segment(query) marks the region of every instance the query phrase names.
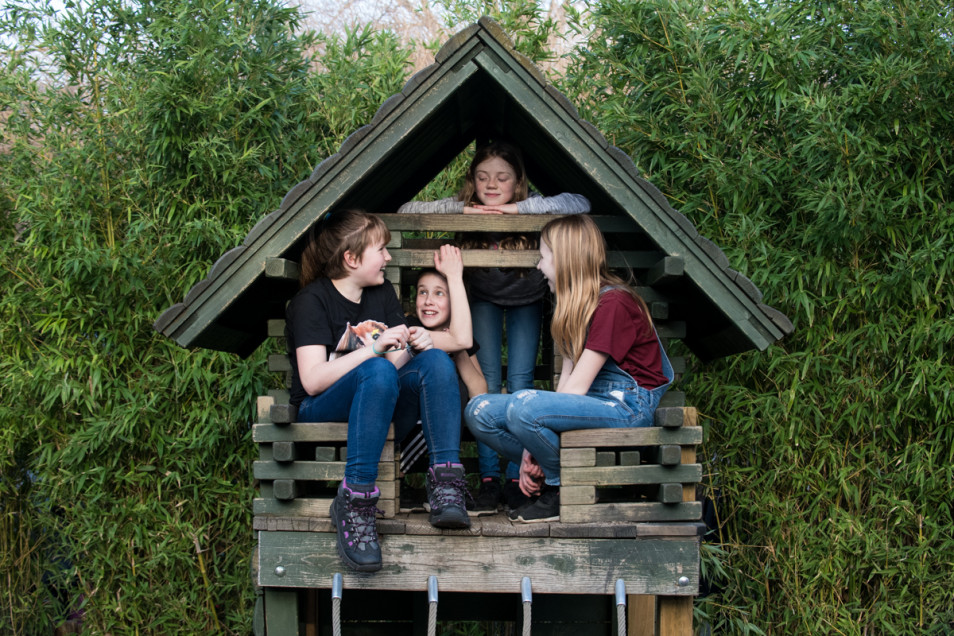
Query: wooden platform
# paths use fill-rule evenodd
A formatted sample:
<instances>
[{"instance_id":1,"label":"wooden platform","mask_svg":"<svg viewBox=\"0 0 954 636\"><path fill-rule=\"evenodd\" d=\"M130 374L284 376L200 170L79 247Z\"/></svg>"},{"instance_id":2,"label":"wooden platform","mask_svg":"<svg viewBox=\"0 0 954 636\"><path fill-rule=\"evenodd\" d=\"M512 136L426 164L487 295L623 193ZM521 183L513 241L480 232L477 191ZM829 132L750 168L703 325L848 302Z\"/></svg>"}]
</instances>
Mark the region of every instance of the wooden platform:
<instances>
[{"instance_id":1,"label":"wooden platform","mask_svg":"<svg viewBox=\"0 0 954 636\"><path fill-rule=\"evenodd\" d=\"M254 527L259 531L258 584L264 587L329 588L335 573L342 573L346 589L426 590L429 576L436 575L442 592L519 593L522 577L531 577L534 593L612 594L617 580L624 580L627 593L690 597L697 593L699 581L699 542L704 525L697 523L610 523L576 524L550 523L528 524L511 522L504 514L473 518L470 530L442 530L429 525L427 513L402 513L391 519L378 520L384 565L381 571L371 574L351 572L340 560L336 551L334 530L329 519L256 517Z\"/></svg>"}]
</instances>

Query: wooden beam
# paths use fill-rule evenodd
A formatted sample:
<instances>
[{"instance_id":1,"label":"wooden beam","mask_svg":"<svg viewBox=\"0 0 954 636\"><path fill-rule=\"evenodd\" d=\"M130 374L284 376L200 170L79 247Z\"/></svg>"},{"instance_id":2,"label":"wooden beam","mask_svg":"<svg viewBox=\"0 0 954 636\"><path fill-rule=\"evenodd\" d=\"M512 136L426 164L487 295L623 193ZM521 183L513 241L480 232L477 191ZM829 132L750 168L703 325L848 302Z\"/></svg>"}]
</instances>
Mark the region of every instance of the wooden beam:
<instances>
[{"instance_id":1,"label":"wooden beam","mask_svg":"<svg viewBox=\"0 0 954 636\"><path fill-rule=\"evenodd\" d=\"M425 590L429 575L437 576L441 592L482 592L519 593L523 576L531 576L534 593L563 593L614 594L616 579L624 579L627 591L634 593L678 595L695 593L691 586L679 587L678 578L684 575L697 582L699 574L698 538L592 539L540 537L483 537L444 535L380 535L384 567L372 575L353 572L343 567L337 554L335 533L295 532L260 532L259 584L266 587L328 587L334 572L342 572L346 589Z\"/></svg>"},{"instance_id":2,"label":"wooden beam","mask_svg":"<svg viewBox=\"0 0 954 636\"><path fill-rule=\"evenodd\" d=\"M693 597L677 596L661 596L657 599L659 615L659 636L692 636L693 632L692 617Z\"/></svg>"},{"instance_id":3,"label":"wooden beam","mask_svg":"<svg viewBox=\"0 0 954 636\"><path fill-rule=\"evenodd\" d=\"M644 282L648 285L653 286L664 286L677 281L683 276L685 265L683 259L679 257L666 256L652 266L646 274Z\"/></svg>"}]
</instances>

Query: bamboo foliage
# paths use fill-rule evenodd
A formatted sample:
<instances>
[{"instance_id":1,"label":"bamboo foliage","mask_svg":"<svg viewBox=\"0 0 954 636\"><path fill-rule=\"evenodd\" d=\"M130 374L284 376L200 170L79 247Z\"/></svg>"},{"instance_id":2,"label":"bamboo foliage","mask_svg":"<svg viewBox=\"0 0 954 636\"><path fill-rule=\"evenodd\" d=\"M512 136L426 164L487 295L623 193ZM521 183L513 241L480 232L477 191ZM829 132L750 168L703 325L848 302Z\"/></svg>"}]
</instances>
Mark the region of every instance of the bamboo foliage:
<instances>
[{"instance_id":1,"label":"bamboo foliage","mask_svg":"<svg viewBox=\"0 0 954 636\"><path fill-rule=\"evenodd\" d=\"M777 346L703 366L691 364L683 388L709 421L704 451L720 527L705 546L703 564L714 590L697 604L697 619L721 633L825 634L946 633L952 629L954 434L952 423L952 154L954 150L954 18L944 2L603 1L580 14L566 7L577 46L558 85L599 129L634 158L641 171L795 323L796 332ZM364 27L318 35L301 28L300 11L269 0L68 3L57 13L40 1L22 0L0 8L0 429L0 633L45 634L72 615L91 633L248 633L251 622L250 423L253 396L264 390L262 351L245 360L204 351L184 352L153 332L151 325L298 182L404 84L410 65L399 35ZM525 54L546 61L555 28L536 3L487 3ZM463 159L430 184L428 198L455 192ZM465 4L442 2L448 13L470 11Z\"/></svg>"},{"instance_id":2,"label":"bamboo foliage","mask_svg":"<svg viewBox=\"0 0 954 636\"><path fill-rule=\"evenodd\" d=\"M301 30L299 11L271 1L228 3L170 1L141 4L110 2L70 3L58 13L40 3L6 4L0 17L0 110L3 120L0 160L3 294L0 298L0 573L0 633L47 634L71 616L90 633L249 633L251 622L251 444L249 434L254 396L264 391L264 351L245 361L214 352L181 350L152 330L153 320L207 273L213 261L230 248L357 125L369 122L377 106L404 83L406 54L382 36L326 38L326 58L350 59L345 80L312 68L316 35Z\"/></svg>"},{"instance_id":3,"label":"bamboo foliage","mask_svg":"<svg viewBox=\"0 0 954 636\"><path fill-rule=\"evenodd\" d=\"M721 525L707 554L719 591L697 607L720 633L947 633L952 627L954 456L954 373L951 271L954 264L954 143L954 13L942 2L608 2L596 4L588 46L580 50L565 83L583 110L699 228L724 248L731 262L760 287L769 302L793 319L796 332L779 346L690 370L686 378L687 399L710 417L706 449Z\"/></svg>"}]
</instances>

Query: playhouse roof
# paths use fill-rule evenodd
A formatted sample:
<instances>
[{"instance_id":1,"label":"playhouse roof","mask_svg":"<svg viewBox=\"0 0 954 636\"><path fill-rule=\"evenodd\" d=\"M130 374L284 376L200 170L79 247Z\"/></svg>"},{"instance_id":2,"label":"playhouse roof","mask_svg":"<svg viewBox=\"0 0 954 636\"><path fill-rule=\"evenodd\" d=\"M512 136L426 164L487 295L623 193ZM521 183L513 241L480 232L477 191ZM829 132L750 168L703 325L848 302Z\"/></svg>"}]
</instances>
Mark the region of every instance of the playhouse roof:
<instances>
[{"instance_id":1,"label":"playhouse roof","mask_svg":"<svg viewBox=\"0 0 954 636\"><path fill-rule=\"evenodd\" d=\"M455 35L438 52L435 63L413 76L401 91L384 101L371 122L350 135L336 154L321 162L310 177L289 191L278 209L261 219L242 242L215 262L207 278L196 284L180 302L167 309L155 323L155 329L185 347L201 347L248 355L265 339L267 319L284 317L284 304L297 290L297 284L265 278L265 262L270 256L298 260L310 227L329 209L358 208L387 214L412 197L474 140L507 139L523 149L529 179L541 193L578 192L590 198L594 214L631 216L659 253L680 258L685 269L675 292L684 308L687 345L703 360L754 349L763 350L792 331L792 324L781 312L761 303L761 294L752 282L732 268L722 250L700 234L686 217L672 208L656 187L640 177L630 157L607 141L543 75L528 59L514 50L512 43L495 22L485 18Z\"/></svg>"}]
</instances>

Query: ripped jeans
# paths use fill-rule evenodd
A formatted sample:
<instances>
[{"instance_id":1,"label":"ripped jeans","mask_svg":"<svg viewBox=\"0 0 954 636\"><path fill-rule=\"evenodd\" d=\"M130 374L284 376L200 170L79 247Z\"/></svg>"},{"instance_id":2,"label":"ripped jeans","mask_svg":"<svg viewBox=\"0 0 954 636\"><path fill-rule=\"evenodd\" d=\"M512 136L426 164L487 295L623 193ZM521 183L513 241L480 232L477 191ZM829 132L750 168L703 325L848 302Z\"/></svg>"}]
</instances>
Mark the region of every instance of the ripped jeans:
<instances>
[{"instance_id":1,"label":"ripped jeans","mask_svg":"<svg viewBox=\"0 0 954 636\"><path fill-rule=\"evenodd\" d=\"M506 458L519 464L525 447L543 469L546 485L560 486L560 456L559 433L571 430L594 428L614 428L648 426L653 425L653 414L668 384L654 389L644 389L609 359L594 380L587 395L579 395L530 389L518 391L512 395L488 394L473 398L465 407L465 421L475 438L493 448ZM665 358L666 376L672 378L671 366Z\"/></svg>"}]
</instances>

